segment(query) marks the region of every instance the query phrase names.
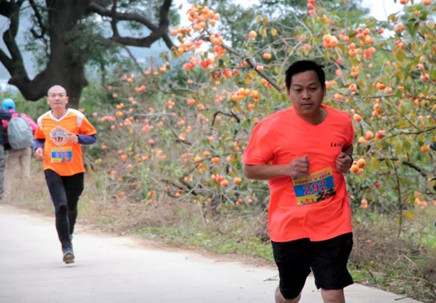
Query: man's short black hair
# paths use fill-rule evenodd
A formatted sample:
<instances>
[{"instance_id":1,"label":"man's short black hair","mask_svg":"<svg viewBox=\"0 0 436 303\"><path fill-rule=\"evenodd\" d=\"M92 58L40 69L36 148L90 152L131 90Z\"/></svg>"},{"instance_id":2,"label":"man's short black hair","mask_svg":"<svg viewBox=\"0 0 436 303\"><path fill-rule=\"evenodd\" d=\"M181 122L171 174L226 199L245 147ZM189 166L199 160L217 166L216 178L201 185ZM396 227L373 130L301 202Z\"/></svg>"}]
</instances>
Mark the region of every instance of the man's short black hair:
<instances>
[{"instance_id":1,"label":"man's short black hair","mask_svg":"<svg viewBox=\"0 0 436 303\"><path fill-rule=\"evenodd\" d=\"M320 83L323 88L325 87L325 74L322 66L311 60L301 60L293 63L286 71L286 86L288 91L289 91L291 84L292 81L292 77L296 74L307 71L311 70L315 71L318 77L318 79Z\"/></svg>"}]
</instances>

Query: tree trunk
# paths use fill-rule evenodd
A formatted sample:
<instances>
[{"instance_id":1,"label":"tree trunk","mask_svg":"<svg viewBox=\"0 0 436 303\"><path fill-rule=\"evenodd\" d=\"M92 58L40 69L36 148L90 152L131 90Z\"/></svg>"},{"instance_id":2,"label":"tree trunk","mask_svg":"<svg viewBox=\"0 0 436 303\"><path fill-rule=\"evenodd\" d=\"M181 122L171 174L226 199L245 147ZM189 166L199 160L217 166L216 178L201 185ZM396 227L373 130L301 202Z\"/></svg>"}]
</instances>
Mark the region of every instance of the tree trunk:
<instances>
[{"instance_id":1,"label":"tree trunk","mask_svg":"<svg viewBox=\"0 0 436 303\"><path fill-rule=\"evenodd\" d=\"M36 75L34 79L30 80L25 70L21 54L10 49L12 56L12 60L2 60L11 75L9 83L16 86L27 100L34 101L40 100L41 96L46 96L49 88L54 85L61 85L66 89L69 96L69 107L78 108L79 103L82 90L88 83L85 76L85 72L86 55L74 48L73 44L74 40L74 36L68 34L73 32L79 25L79 21L84 17L89 0L68 1L56 0L47 0L48 26L50 41L50 52L46 69ZM12 29L4 33L10 36L10 42L15 44L15 40L16 30ZM18 11L15 16L18 25Z\"/></svg>"},{"instance_id":2,"label":"tree trunk","mask_svg":"<svg viewBox=\"0 0 436 303\"><path fill-rule=\"evenodd\" d=\"M47 2L49 27L49 35L51 40L50 47L50 58L47 70L50 72L48 82L50 87L56 84L62 85L67 91L69 98L69 106L73 108L78 108L79 103L82 90L88 83L85 76L85 72L86 55L74 48L74 36L68 35L79 26L79 20L81 20L85 14L90 1L89 0L69 1L56 0L48 1Z\"/></svg>"},{"instance_id":3,"label":"tree trunk","mask_svg":"<svg viewBox=\"0 0 436 303\"><path fill-rule=\"evenodd\" d=\"M149 47L157 40L162 39L170 49L173 45L168 35L169 20L168 15L173 0L164 0L161 4L158 25L141 15L134 12L126 13L116 11L118 1L66 0L46 0L46 8L40 6L41 2L20 0L14 1L0 0L0 15L4 16L10 20L9 28L3 33L3 40L9 52L7 52L0 48L0 61L12 76L8 83L16 86L26 100L36 101L47 95L48 89L54 85L61 85L66 89L69 96L69 107L78 108L82 91L88 84L85 75L85 66L89 57L89 49L93 49L93 45L89 46L89 40L81 39L83 30L88 25L87 18L95 14L112 20L111 25L113 36L109 38L105 37L99 37L114 42L119 45ZM24 3L30 4L38 30L31 30L35 41L43 41L42 45L50 45L47 49L46 67L31 80L28 76L16 37L20 23L20 12ZM117 22L136 22L148 28L151 32L145 37L121 37L117 28Z\"/></svg>"}]
</instances>

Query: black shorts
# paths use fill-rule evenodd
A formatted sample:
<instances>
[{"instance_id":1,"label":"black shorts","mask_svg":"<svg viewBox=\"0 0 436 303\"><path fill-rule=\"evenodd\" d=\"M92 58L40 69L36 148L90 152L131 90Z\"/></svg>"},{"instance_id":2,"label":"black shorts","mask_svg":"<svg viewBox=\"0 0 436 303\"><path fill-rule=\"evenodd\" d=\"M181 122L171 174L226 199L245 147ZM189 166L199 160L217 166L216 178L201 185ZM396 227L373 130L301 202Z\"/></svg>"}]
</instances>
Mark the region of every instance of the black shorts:
<instances>
[{"instance_id":1,"label":"black shorts","mask_svg":"<svg viewBox=\"0 0 436 303\"><path fill-rule=\"evenodd\" d=\"M282 294L285 299L292 299L298 296L301 292L303 288L307 277L312 269L315 279L315 284L318 289L321 288L326 290L341 289L353 283L353 280L347 269L347 261L353 245L353 240L352 233L347 233L326 241L312 242L308 238L287 242L272 242L274 258L278 267L280 280L279 287Z\"/></svg>"}]
</instances>

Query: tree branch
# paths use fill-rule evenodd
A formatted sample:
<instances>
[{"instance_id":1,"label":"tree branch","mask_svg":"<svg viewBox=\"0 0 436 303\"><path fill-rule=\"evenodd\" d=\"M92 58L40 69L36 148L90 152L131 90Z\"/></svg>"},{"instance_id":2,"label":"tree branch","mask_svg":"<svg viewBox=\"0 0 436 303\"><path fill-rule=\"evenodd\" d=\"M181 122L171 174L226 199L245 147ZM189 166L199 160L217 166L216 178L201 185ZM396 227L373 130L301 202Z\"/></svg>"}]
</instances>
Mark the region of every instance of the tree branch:
<instances>
[{"instance_id":1,"label":"tree branch","mask_svg":"<svg viewBox=\"0 0 436 303\"><path fill-rule=\"evenodd\" d=\"M1 3L2 8L1 13L10 20L9 27L3 34L3 40L10 54L10 58L3 50L0 49L0 61L5 67L11 75L10 84L15 79L19 78L28 81L27 73L24 67L24 62L19 48L16 42L16 36L18 31L19 25L19 14L21 6L25 1L21 0L16 2L11 2Z\"/></svg>"},{"instance_id":2,"label":"tree branch","mask_svg":"<svg viewBox=\"0 0 436 303\"><path fill-rule=\"evenodd\" d=\"M117 2L118 1L114 0L113 3L112 7L110 11L111 19L112 17L110 24L111 24L112 32L113 30L113 35L117 37L119 36L119 34L117 26L118 21L117 14Z\"/></svg>"},{"instance_id":3,"label":"tree branch","mask_svg":"<svg viewBox=\"0 0 436 303\"><path fill-rule=\"evenodd\" d=\"M247 62L249 66L255 70L260 76L266 80L279 92L283 93L283 90L267 75L262 71L260 71L256 69L256 65L254 64L253 63L250 58L244 58L245 62ZM237 51L230 47L224 44L222 44L221 47L222 47L231 53L241 58L243 58L242 54L238 53ZM207 37L209 40L210 41L209 37Z\"/></svg>"},{"instance_id":4,"label":"tree branch","mask_svg":"<svg viewBox=\"0 0 436 303\"><path fill-rule=\"evenodd\" d=\"M427 174L423 169L416 165L412 163L407 161L403 161L402 164L412 168L416 170L422 177L427 178Z\"/></svg>"},{"instance_id":5,"label":"tree branch","mask_svg":"<svg viewBox=\"0 0 436 303\"><path fill-rule=\"evenodd\" d=\"M88 8L89 11L95 13L99 14L99 15L111 18L115 18L118 22L118 20L127 21L135 21L144 25L152 31L155 31L159 28L155 25L149 20L140 15L133 13L121 13L116 11L116 7L114 3L115 10L113 10L113 6L110 10L92 1L89 5Z\"/></svg>"},{"instance_id":6,"label":"tree branch","mask_svg":"<svg viewBox=\"0 0 436 303\"><path fill-rule=\"evenodd\" d=\"M45 23L44 25L43 18L38 9L38 5L36 4L34 0L29 0L30 6L31 6L33 10L41 32L38 34L34 28L31 29L31 31L34 37L38 39L38 38L41 39L43 38L47 30L47 27Z\"/></svg>"},{"instance_id":7,"label":"tree branch","mask_svg":"<svg viewBox=\"0 0 436 303\"><path fill-rule=\"evenodd\" d=\"M401 164L405 165L414 169L419 173L422 177L427 178L428 174L424 169L408 161L402 161ZM384 161L389 160L393 162L396 161L397 161L400 159L393 157L389 158L379 158L380 161Z\"/></svg>"},{"instance_id":8,"label":"tree branch","mask_svg":"<svg viewBox=\"0 0 436 303\"><path fill-rule=\"evenodd\" d=\"M88 8L89 12L93 12L103 16L111 18L111 24L113 35L110 40L124 45L142 47L150 47L156 40L163 39L168 48L174 47L173 43L168 35L169 18L168 17L170 8L172 4L172 0L165 0L160 9L160 17L159 26L157 26L147 18L135 13L122 13L117 11L116 2L114 0L114 4L110 10L92 1ZM147 27L151 32L148 36L143 38L125 37L120 36L117 27L118 21L135 21Z\"/></svg>"}]
</instances>

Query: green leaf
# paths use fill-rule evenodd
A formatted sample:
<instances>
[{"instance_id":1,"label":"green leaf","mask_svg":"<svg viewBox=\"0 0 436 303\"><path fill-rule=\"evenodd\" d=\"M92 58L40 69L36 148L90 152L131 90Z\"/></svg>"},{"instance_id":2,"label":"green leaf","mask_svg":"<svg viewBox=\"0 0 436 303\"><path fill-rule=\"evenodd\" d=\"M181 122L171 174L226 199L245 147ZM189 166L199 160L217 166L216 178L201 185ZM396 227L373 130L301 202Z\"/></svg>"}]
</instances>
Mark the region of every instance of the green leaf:
<instances>
[{"instance_id":1,"label":"green leaf","mask_svg":"<svg viewBox=\"0 0 436 303\"><path fill-rule=\"evenodd\" d=\"M264 38L266 38L268 36L267 31L266 27L265 29L264 27L261 32L261 36Z\"/></svg>"},{"instance_id":2,"label":"green leaf","mask_svg":"<svg viewBox=\"0 0 436 303\"><path fill-rule=\"evenodd\" d=\"M167 52L162 52L160 55L163 60L168 61L169 61L169 53Z\"/></svg>"},{"instance_id":3,"label":"green leaf","mask_svg":"<svg viewBox=\"0 0 436 303\"><path fill-rule=\"evenodd\" d=\"M405 140L402 142L403 146L403 152L405 152L410 151L412 146L410 142L411 141Z\"/></svg>"},{"instance_id":4,"label":"green leaf","mask_svg":"<svg viewBox=\"0 0 436 303\"><path fill-rule=\"evenodd\" d=\"M371 166L375 168L377 170L381 169L380 168L380 160L379 162L378 158L374 157L371 160Z\"/></svg>"},{"instance_id":5,"label":"green leaf","mask_svg":"<svg viewBox=\"0 0 436 303\"><path fill-rule=\"evenodd\" d=\"M281 70L279 66L275 66L274 69L274 71L276 74L280 74L281 72Z\"/></svg>"},{"instance_id":6,"label":"green leaf","mask_svg":"<svg viewBox=\"0 0 436 303\"><path fill-rule=\"evenodd\" d=\"M414 69L410 70L409 74L411 75L412 79L419 79L420 75L421 75L421 71L418 69Z\"/></svg>"},{"instance_id":7,"label":"green leaf","mask_svg":"<svg viewBox=\"0 0 436 303\"><path fill-rule=\"evenodd\" d=\"M433 69L430 73L430 77L432 81L436 81L436 69Z\"/></svg>"}]
</instances>

